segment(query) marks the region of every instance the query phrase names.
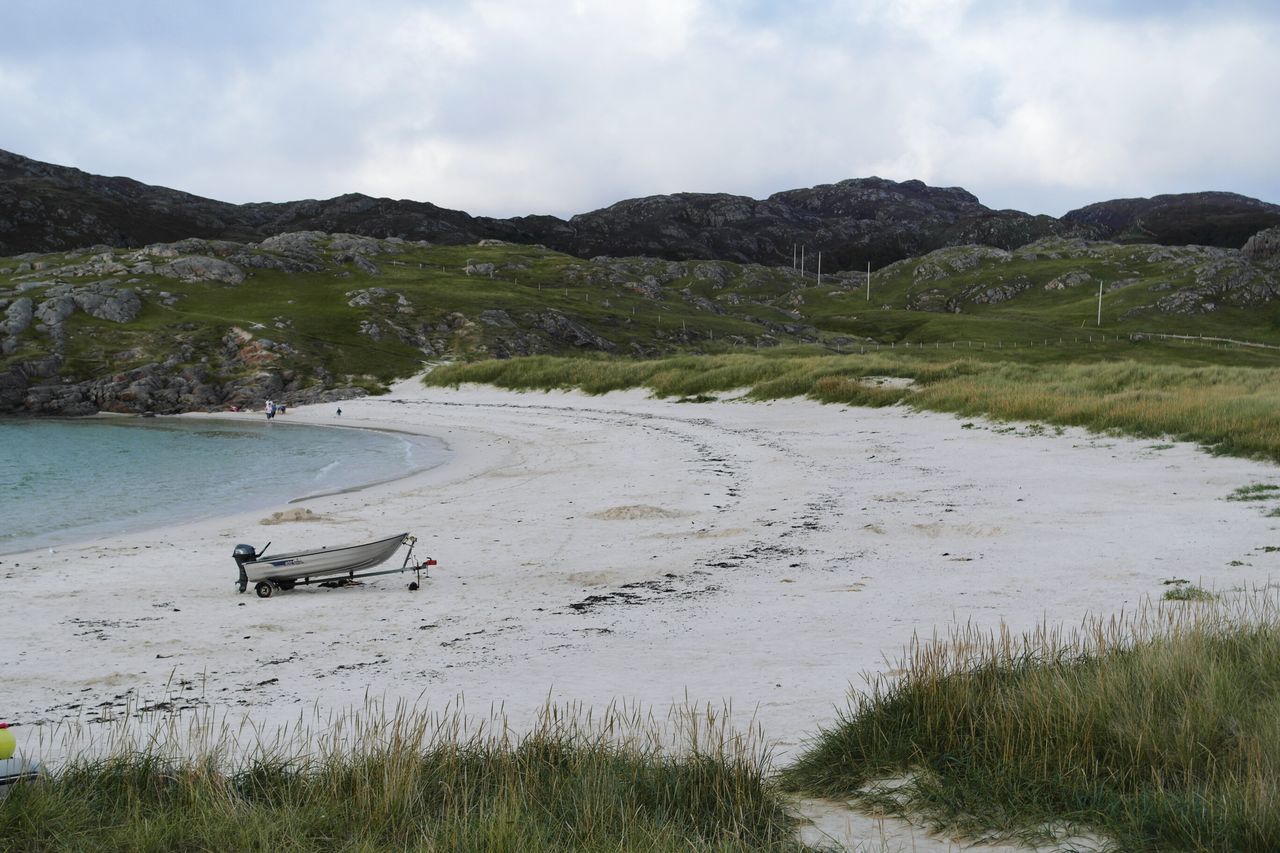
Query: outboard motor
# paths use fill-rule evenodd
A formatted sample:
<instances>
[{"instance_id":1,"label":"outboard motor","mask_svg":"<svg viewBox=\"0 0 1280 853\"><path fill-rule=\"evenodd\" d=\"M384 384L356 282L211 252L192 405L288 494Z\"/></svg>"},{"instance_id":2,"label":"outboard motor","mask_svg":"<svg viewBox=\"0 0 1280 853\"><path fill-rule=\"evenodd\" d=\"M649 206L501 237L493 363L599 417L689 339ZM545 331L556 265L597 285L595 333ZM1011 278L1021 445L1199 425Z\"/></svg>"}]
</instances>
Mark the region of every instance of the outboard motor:
<instances>
[{"instance_id":1,"label":"outboard motor","mask_svg":"<svg viewBox=\"0 0 1280 853\"><path fill-rule=\"evenodd\" d=\"M244 593L247 589L248 580L247 573L244 567L244 563L256 561L258 555L253 546L246 544L238 544L233 551L233 558L237 565L239 572L238 584L240 593Z\"/></svg>"}]
</instances>

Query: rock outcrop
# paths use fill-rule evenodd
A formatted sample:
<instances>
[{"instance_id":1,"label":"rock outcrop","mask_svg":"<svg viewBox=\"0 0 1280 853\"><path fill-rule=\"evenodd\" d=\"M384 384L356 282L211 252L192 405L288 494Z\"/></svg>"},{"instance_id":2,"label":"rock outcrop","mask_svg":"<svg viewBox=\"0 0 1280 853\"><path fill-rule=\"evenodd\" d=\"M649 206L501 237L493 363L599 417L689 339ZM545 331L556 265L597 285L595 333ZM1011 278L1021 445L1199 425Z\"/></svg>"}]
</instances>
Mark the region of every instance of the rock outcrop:
<instances>
[{"instance_id":1,"label":"rock outcrop","mask_svg":"<svg viewBox=\"0 0 1280 853\"><path fill-rule=\"evenodd\" d=\"M806 268L815 272L818 252L822 252L824 270L861 269L869 262L875 267L947 246L978 242L1007 250L1045 236L1075 233L1073 227L1046 216L1033 216L1015 211L994 211L980 204L975 196L960 188L935 188L918 181L896 182L874 177L777 193L759 201L742 196L686 193L629 200L568 220L576 234L566 250L578 255L645 255L679 260L720 259L777 266L792 264L794 247L804 244Z\"/></svg>"},{"instance_id":2,"label":"rock outcrop","mask_svg":"<svg viewBox=\"0 0 1280 853\"><path fill-rule=\"evenodd\" d=\"M1160 195L1149 198L1118 199L1096 203L1066 213L1062 218L1064 222L1088 229L1096 239L1127 243L1154 243L1168 245L1198 245L1238 249L1254 234L1264 229L1280 225L1280 206L1238 194L1223 192L1201 192L1196 193Z\"/></svg>"},{"instance_id":3,"label":"rock outcrop","mask_svg":"<svg viewBox=\"0 0 1280 853\"><path fill-rule=\"evenodd\" d=\"M1280 262L1280 227L1265 230L1251 236L1242 249L1242 255L1247 259L1254 262L1273 263Z\"/></svg>"},{"instance_id":4,"label":"rock outcrop","mask_svg":"<svg viewBox=\"0 0 1280 853\"><path fill-rule=\"evenodd\" d=\"M166 277L190 281L217 281L235 285L241 284L245 278L244 271L232 263L215 258L196 255L181 257L167 264L155 268L155 273Z\"/></svg>"}]
</instances>

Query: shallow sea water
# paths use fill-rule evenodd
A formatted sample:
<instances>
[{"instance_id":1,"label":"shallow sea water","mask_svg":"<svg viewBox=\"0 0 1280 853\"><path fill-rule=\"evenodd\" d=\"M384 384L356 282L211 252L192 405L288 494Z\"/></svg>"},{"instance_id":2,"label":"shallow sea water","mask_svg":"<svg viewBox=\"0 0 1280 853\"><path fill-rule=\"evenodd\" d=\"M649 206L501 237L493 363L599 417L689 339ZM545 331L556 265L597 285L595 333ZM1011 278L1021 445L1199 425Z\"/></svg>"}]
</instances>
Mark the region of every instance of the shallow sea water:
<instances>
[{"instance_id":1,"label":"shallow sea water","mask_svg":"<svg viewBox=\"0 0 1280 853\"><path fill-rule=\"evenodd\" d=\"M77 420L0 420L0 554L15 552L254 509L281 509L292 499L382 482L441 464L448 453L442 441L431 437L364 430L261 422L133 418Z\"/></svg>"}]
</instances>

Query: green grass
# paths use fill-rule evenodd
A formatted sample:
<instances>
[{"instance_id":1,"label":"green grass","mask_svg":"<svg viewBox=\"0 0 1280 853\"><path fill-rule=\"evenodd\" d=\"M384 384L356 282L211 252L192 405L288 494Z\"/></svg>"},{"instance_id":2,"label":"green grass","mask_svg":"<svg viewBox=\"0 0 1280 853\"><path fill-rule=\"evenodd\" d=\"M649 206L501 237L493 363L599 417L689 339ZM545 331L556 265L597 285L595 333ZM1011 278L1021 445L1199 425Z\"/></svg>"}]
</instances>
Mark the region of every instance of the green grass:
<instances>
[{"instance_id":1,"label":"green grass","mask_svg":"<svg viewBox=\"0 0 1280 853\"><path fill-rule=\"evenodd\" d=\"M905 403L917 408L1008 421L1035 422L1155 438L1168 437L1197 442L1215 452L1280 460L1280 368L1162 366L1126 359L1091 363L1041 364L954 356L947 350L918 349L914 352L876 353L858 356L783 352L678 357L644 361L620 359L539 357L441 366L425 377L427 385L449 386L467 382L488 383L511 389L579 388L591 394L641 386L660 396L693 397L744 388L752 399L807 397L824 402L875 406ZM885 375L912 380L911 386L879 385L869 379Z\"/></svg>"},{"instance_id":2,"label":"green grass","mask_svg":"<svg viewBox=\"0 0 1280 853\"><path fill-rule=\"evenodd\" d=\"M1258 483L1237 488L1226 498L1230 501L1259 501L1280 498L1280 485Z\"/></svg>"},{"instance_id":3,"label":"green grass","mask_svg":"<svg viewBox=\"0 0 1280 853\"><path fill-rule=\"evenodd\" d=\"M44 781L17 787L0 805L0 848L11 850L389 850L526 851L556 850L800 851L782 796L765 777L770 761L757 736L734 734L717 712L682 711L667 728L642 713L614 708L597 720L565 709L548 709L531 733L513 737L502 720L472 733L460 713L436 717L402 709L389 716L368 708L316 737L292 735L257 742L246 755L232 758L226 729L211 724L196 732L197 745L173 722L159 734L116 731L95 758L90 748Z\"/></svg>"},{"instance_id":4,"label":"green grass","mask_svg":"<svg viewBox=\"0 0 1280 853\"><path fill-rule=\"evenodd\" d=\"M1098 833L1122 850L1280 850L1280 685L1280 626L1274 597L1257 597L1241 603L1165 604L1122 619L1089 622L1073 634L1044 630L1020 637L959 628L946 642L919 642L911 648L900 677L876 679L869 694L855 696L848 711L816 738L783 777L788 788L827 797L851 798L871 808L926 817L933 825L974 837L1002 836L1044 841L1049 826Z\"/></svg>"},{"instance_id":5,"label":"green grass","mask_svg":"<svg viewBox=\"0 0 1280 853\"><path fill-rule=\"evenodd\" d=\"M263 369L289 371L311 382L377 387L420 370L424 360L443 357L473 359L519 353L571 354L591 344L546 330L552 312L608 341L616 353L642 356L742 352L806 344L845 353L931 349L959 358L1038 365L1126 360L1163 365L1273 367L1280 363L1280 350L1130 337L1138 332L1222 336L1280 345L1280 308L1273 304L1234 304L1224 297L1212 311L1184 314L1154 311L1152 301L1181 289L1201 287L1196 269L1206 261L1191 249L1058 242L951 270L942 278L916 279L916 270L939 262L936 256L900 262L875 273L870 302L857 276L805 277L788 269L710 261L672 262L643 258L584 260L528 245L432 246L403 242L373 257L382 273L372 277L320 242L318 258L325 268L301 274L251 268L244 283L183 282L140 271L122 276L144 297L144 311L125 326L76 314L68 321L63 378L85 380L179 357L179 368L206 367L219 381L230 382ZM19 294L16 288L57 278L56 267L86 260L74 252L44 256L47 271L0 275L0 297L42 298L43 285ZM233 327L277 343L280 351L245 363L229 357L224 340ZM1092 282L1131 282L1104 295L1103 326L1096 326L1096 287L1044 290L1045 285L1067 272L1087 272ZM30 328L0 362L0 371L54 350L49 336ZM986 305L973 294L1013 281L1027 285L1011 300ZM959 299L955 311L920 310L919 295L928 290ZM494 276L465 275L467 262L494 264ZM113 250L114 259L131 266L141 258L131 250ZM834 381L827 393L837 396L861 393ZM352 305L359 291L386 291ZM1272 276L1261 268L1242 267L1242 274Z\"/></svg>"}]
</instances>

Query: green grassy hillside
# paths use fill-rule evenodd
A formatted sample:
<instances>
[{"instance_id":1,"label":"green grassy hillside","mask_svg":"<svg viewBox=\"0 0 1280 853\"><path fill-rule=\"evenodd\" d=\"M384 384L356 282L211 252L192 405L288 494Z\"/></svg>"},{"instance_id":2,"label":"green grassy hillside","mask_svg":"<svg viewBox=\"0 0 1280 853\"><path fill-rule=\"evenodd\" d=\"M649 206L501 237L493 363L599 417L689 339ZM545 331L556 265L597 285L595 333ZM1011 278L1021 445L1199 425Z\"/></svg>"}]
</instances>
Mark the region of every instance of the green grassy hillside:
<instances>
[{"instance_id":1,"label":"green grassy hillside","mask_svg":"<svg viewBox=\"0 0 1280 853\"><path fill-rule=\"evenodd\" d=\"M1251 261L1233 250L1104 244L1052 239L1009 252L985 247L954 247L891 265L867 278L860 271L827 275L717 261L673 262L642 258L584 260L537 247L490 242L451 247L303 231L253 244L192 240L134 250L106 250L0 259L0 376L8 372L7 385L47 383L99 383L134 370L153 384L177 374L210 392L188 393L175 407L194 407L193 399L236 403L273 390L286 400L321 388L376 387L419 370L424 361L599 351L634 357L807 344L849 353L879 347L1023 348L1027 359L1087 358L1098 337L1172 334L1226 338L1280 346L1280 269ZM1161 350L1158 357L1197 363L1274 364L1267 350L1181 346ZM86 290L109 296L137 294L136 311L93 311ZM122 393L113 385L99 396Z\"/></svg>"}]
</instances>

